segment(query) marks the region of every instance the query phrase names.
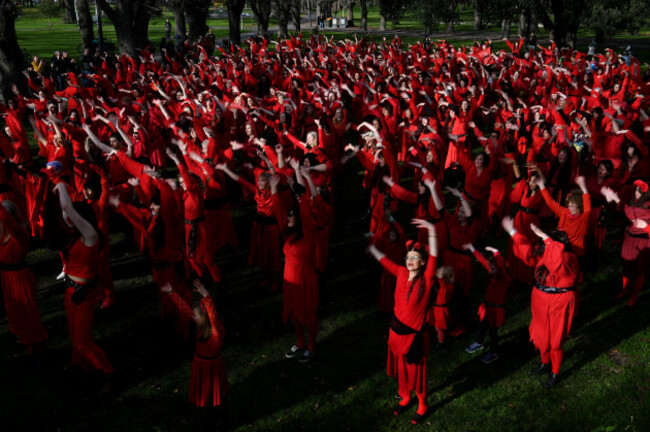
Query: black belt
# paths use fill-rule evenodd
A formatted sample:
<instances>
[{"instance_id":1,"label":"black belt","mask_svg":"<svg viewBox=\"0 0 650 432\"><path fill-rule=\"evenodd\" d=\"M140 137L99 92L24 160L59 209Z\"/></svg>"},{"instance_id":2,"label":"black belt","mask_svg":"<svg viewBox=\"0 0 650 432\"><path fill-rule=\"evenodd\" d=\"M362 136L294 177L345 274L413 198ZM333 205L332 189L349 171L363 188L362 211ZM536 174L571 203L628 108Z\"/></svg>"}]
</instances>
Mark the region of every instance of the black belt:
<instances>
[{"instance_id":1,"label":"black belt","mask_svg":"<svg viewBox=\"0 0 650 432\"><path fill-rule=\"evenodd\" d=\"M530 214L537 215L541 212L538 210L532 209L528 207L522 206L520 206L519 210L524 212L525 213Z\"/></svg>"},{"instance_id":2,"label":"black belt","mask_svg":"<svg viewBox=\"0 0 650 432\"><path fill-rule=\"evenodd\" d=\"M258 223L262 225L277 225L277 221L275 217L273 216L266 216L259 213L256 213L255 217L255 221Z\"/></svg>"},{"instance_id":3,"label":"black belt","mask_svg":"<svg viewBox=\"0 0 650 432\"><path fill-rule=\"evenodd\" d=\"M220 358L220 355L219 355L212 357L206 357L199 354L195 352L195 356L202 359L207 360L215 360Z\"/></svg>"},{"instance_id":4,"label":"black belt","mask_svg":"<svg viewBox=\"0 0 650 432\"><path fill-rule=\"evenodd\" d=\"M84 284L81 284L73 280L66 274L63 281L66 288L68 289L72 288L74 290L70 298L72 302L78 305L87 297L89 289L97 285L97 280L95 279Z\"/></svg>"},{"instance_id":5,"label":"black belt","mask_svg":"<svg viewBox=\"0 0 650 432\"><path fill-rule=\"evenodd\" d=\"M545 293L552 294L558 294L573 291L576 289L574 287L564 288L560 288L547 286L542 284L536 281L534 287L539 290Z\"/></svg>"},{"instance_id":6,"label":"black belt","mask_svg":"<svg viewBox=\"0 0 650 432\"><path fill-rule=\"evenodd\" d=\"M184 223L188 225L190 225L198 223L204 220L206 218L202 216L199 217L194 219L184 219Z\"/></svg>"},{"instance_id":7,"label":"black belt","mask_svg":"<svg viewBox=\"0 0 650 432\"><path fill-rule=\"evenodd\" d=\"M644 233L635 234L628 231L627 233L630 237L644 239L650 239L650 238L649 234L644 232Z\"/></svg>"},{"instance_id":8,"label":"black belt","mask_svg":"<svg viewBox=\"0 0 650 432\"><path fill-rule=\"evenodd\" d=\"M488 303L484 302L485 307L498 308L505 308L505 305L501 304L492 303Z\"/></svg>"},{"instance_id":9,"label":"black belt","mask_svg":"<svg viewBox=\"0 0 650 432\"><path fill-rule=\"evenodd\" d=\"M212 199L208 199L204 200L204 209L207 210L212 210L219 209L223 207L228 204L229 204L227 197L220 197L222 198Z\"/></svg>"},{"instance_id":10,"label":"black belt","mask_svg":"<svg viewBox=\"0 0 650 432\"><path fill-rule=\"evenodd\" d=\"M475 202L480 203L484 201L486 199L479 199L471 195L465 190L464 189L463 193L466 197Z\"/></svg>"},{"instance_id":11,"label":"black belt","mask_svg":"<svg viewBox=\"0 0 650 432\"><path fill-rule=\"evenodd\" d=\"M472 255L474 254L469 251L465 250L461 250L448 245L447 250L451 251L455 253L467 256L474 256Z\"/></svg>"},{"instance_id":12,"label":"black belt","mask_svg":"<svg viewBox=\"0 0 650 432\"><path fill-rule=\"evenodd\" d=\"M449 306L449 303L444 303L446 304L434 304L434 307L445 307Z\"/></svg>"},{"instance_id":13,"label":"black belt","mask_svg":"<svg viewBox=\"0 0 650 432\"><path fill-rule=\"evenodd\" d=\"M25 260L15 263L0 263L0 270L3 271L17 271L26 268L26 264Z\"/></svg>"}]
</instances>

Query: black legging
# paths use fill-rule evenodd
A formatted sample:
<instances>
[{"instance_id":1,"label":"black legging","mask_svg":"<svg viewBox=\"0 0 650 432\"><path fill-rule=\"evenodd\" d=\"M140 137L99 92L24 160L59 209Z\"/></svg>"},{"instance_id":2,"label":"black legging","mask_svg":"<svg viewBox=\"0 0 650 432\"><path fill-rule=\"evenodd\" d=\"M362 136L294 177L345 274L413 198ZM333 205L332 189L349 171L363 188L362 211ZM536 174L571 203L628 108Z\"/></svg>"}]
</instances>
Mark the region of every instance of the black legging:
<instances>
[{"instance_id":1,"label":"black legging","mask_svg":"<svg viewBox=\"0 0 650 432\"><path fill-rule=\"evenodd\" d=\"M490 345L489 351L495 353L498 347L499 342L498 329L497 327L490 327L486 320L482 320L479 324L479 330L477 342L482 345L485 338L486 332L489 328L490 336Z\"/></svg>"}]
</instances>

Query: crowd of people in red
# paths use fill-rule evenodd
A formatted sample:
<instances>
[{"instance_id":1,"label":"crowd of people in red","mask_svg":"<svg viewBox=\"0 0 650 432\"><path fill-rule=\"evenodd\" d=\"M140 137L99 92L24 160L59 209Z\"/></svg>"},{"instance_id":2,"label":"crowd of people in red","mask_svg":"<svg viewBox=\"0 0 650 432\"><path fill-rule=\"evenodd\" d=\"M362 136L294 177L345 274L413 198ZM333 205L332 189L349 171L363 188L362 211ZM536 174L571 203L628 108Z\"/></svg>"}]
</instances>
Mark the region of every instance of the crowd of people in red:
<instances>
[{"instance_id":1,"label":"crowd of people in red","mask_svg":"<svg viewBox=\"0 0 650 432\"><path fill-rule=\"evenodd\" d=\"M459 48L445 42L404 46L400 41L332 40L322 36L294 37L277 42L250 39L247 49L231 46L213 58L200 43L156 61L152 52L142 50L139 56L106 57L81 74L66 73L61 91L43 69L28 72L29 93L18 92L0 108L6 126L0 135L0 234L0 277L11 330L33 355L42 353L47 336L40 319L34 278L25 264L30 234L61 252L73 365L111 375L114 371L104 351L91 340L95 306L110 307L115 300L111 273L109 235L118 214L131 224L135 245L151 261L153 278L159 288L162 313L172 317L179 333L188 338L195 322L197 343L189 399L198 406L220 406L229 387L221 357L224 328L204 283L220 281L222 275L213 258L224 246L238 246L229 205L237 201L255 201L256 211L251 229L249 265L262 271L263 285L283 294L282 318L296 329L296 342L285 355L307 363L317 353L319 278L327 269L337 194L357 185L338 187L345 165L355 159L364 167L363 186L369 193L370 252L385 267L379 294L379 309L393 315L388 342L388 374L398 378L400 402L393 411L397 416L406 410L414 390L420 403L412 421L419 424L427 413L426 372L430 325L435 331L438 349L444 347L446 336L462 334L467 327L475 258L489 272L489 282L479 310L479 336L466 351L479 352L488 329L492 341L483 362L498 360L498 328L504 324L508 290L532 286L530 338L542 356L534 374L552 373L547 388L557 384L563 346L579 303L579 285L597 257L611 222L626 221L621 254L623 272L620 298L635 306L650 262L650 165L649 70L642 74L638 60L609 51L595 56L553 46L524 47L523 40L497 52L489 41ZM405 202L414 212L417 238L408 243L395 215ZM487 244L500 224L511 239L501 252ZM38 143L38 155L32 155L28 136L32 130ZM202 298L192 311L192 285Z\"/></svg>"}]
</instances>

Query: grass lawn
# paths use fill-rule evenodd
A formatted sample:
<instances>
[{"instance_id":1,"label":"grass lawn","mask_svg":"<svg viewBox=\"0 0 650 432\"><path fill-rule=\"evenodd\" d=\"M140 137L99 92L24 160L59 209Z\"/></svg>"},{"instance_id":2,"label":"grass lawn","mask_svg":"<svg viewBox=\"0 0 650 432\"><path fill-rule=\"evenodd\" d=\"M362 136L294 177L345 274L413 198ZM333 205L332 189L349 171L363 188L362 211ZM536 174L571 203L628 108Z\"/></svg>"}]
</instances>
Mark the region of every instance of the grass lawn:
<instances>
[{"instance_id":1,"label":"grass lawn","mask_svg":"<svg viewBox=\"0 0 650 432\"><path fill-rule=\"evenodd\" d=\"M389 318L378 314L376 304L381 268L364 254L368 221L359 221L369 201L361 186L363 170L353 162L345 170L335 197L336 216L329 269L322 278L318 354L311 363L301 364L283 357L294 341L293 327L281 323L282 294L265 291L258 286L262 276L247 267L248 239L254 210L248 205L232 210L240 245L239 251L221 253L218 262L225 278L221 283L210 288L228 330L223 354L231 387L228 403L232 428L237 431L413 431L409 420L414 410L398 418L390 415L398 383L386 375L386 346ZM612 299L620 287L619 245L612 242L621 236L620 227L612 226L598 263L583 284L580 309L566 347L560 384L550 392L542 389L541 380L527 374L540 361L528 340L530 289L513 290L507 309L507 322L501 330L500 360L488 365L481 364L480 355L468 355L464 349L475 339L477 319L474 313L484 294L485 272L477 267L471 304L472 318L469 333L449 341L446 352L431 351L428 364L429 398L432 409L423 429L449 431L645 431L650 430L650 347L650 295L644 292L633 310ZM61 269L59 255L34 242L28 263L37 278L39 307L49 336L49 352L43 364L34 365L10 332L4 311L0 312L0 429L6 431L186 431L201 428L201 411L186 402L193 345L173 335L170 323L160 319L158 294L150 275L151 266L133 248L130 229L112 235L112 267L118 302L109 310L98 310L95 319L95 340L105 349L117 372L113 392L103 396L79 389L70 375L63 371L70 354L62 286L54 279ZM79 40L75 26L55 23L50 30L44 18L29 17L27 8L17 25L20 44L26 51L49 58L55 49L75 50ZM504 250L506 241L495 228L483 241ZM153 20L149 31L154 42L162 36L164 17ZM411 218L412 207L402 205L396 219L405 222ZM105 34L115 41L114 34L107 23ZM337 32L336 38L351 37L349 33ZM416 42L418 38L403 38L406 44ZM505 48L504 42L496 42L496 49ZM414 16L401 22L415 22Z\"/></svg>"}]
</instances>

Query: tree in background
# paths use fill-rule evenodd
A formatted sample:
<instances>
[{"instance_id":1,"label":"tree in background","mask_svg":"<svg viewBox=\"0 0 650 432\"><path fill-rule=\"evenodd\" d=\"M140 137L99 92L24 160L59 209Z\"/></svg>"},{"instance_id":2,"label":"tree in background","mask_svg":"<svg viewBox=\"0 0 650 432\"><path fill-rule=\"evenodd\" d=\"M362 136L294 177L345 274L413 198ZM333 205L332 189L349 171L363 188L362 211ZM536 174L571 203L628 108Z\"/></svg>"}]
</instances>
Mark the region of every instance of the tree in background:
<instances>
[{"instance_id":1,"label":"tree in background","mask_svg":"<svg viewBox=\"0 0 650 432\"><path fill-rule=\"evenodd\" d=\"M580 20L587 16L590 3L585 0L530 0L536 8L537 15L544 28L551 34L551 38L559 47L568 46L575 48L577 44L577 32L580 25Z\"/></svg>"},{"instance_id":2,"label":"tree in background","mask_svg":"<svg viewBox=\"0 0 650 432\"><path fill-rule=\"evenodd\" d=\"M15 27L15 22L18 16L18 11L12 0L0 0L0 90L5 100L13 96L11 92L11 84L18 83L20 88L24 81L20 72L25 69L23 54L18 44Z\"/></svg>"},{"instance_id":3,"label":"tree in background","mask_svg":"<svg viewBox=\"0 0 650 432\"><path fill-rule=\"evenodd\" d=\"M135 56L138 49L144 48L148 39L148 30L151 14L158 11L157 4L157 0L117 0L113 7L105 0L96 0L96 4L106 15L113 24L115 28L117 38L119 46L120 52Z\"/></svg>"},{"instance_id":4,"label":"tree in background","mask_svg":"<svg viewBox=\"0 0 650 432\"><path fill-rule=\"evenodd\" d=\"M63 0L63 6L65 10L65 15L63 21L65 23L76 23L77 21L77 14L75 8L75 0Z\"/></svg>"},{"instance_id":5,"label":"tree in background","mask_svg":"<svg viewBox=\"0 0 650 432\"><path fill-rule=\"evenodd\" d=\"M186 21L184 12L187 1L185 0L165 0L165 5L168 10L173 13L174 19L174 34L184 35L187 31Z\"/></svg>"},{"instance_id":6,"label":"tree in background","mask_svg":"<svg viewBox=\"0 0 650 432\"><path fill-rule=\"evenodd\" d=\"M640 30L648 21L648 17L647 10L650 6L650 0L625 0L614 2L603 0L594 0L590 7L589 13L584 21L584 25L595 32L595 38L596 42L601 43L611 36L626 31L632 34L637 34Z\"/></svg>"},{"instance_id":7,"label":"tree in background","mask_svg":"<svg viewBox=\"0 0 650 432\"><path fill-rule=\"evenodd\" d=\"M291 10L292 0L274 0L274 4L276 16L278 20L279 34L281 36L288 36L288 24L290 16Z\"/></svg>"},{"instance_id":8,"label":"tree in background","mask_svg":"<svg viewBox=\"0 0 650 432\"><path fill-rule=\"evenodd\" d=\"M269 20L272 8L271 0L249 0L249 5L255 17L257 24L257 31L259 35L264 35L268 32Z\"/></svg>"},{"instance_id":9,"label":"tree in background","mask_svg":"<svg viewBox=\"0 0 650 432\"><path fill-rule=\"evenodd\" d=\"M229 26L229 38L232 43L239 45L241 44L241 28L240 19L243 9L245 5L245 0L227 0L226 5L228 10Z\"/></svg>"},{"instance_id":10,"label":"tree in background","mask_svg":"<svg viewBox=\"0 0 650 432\"><path fill-rule=\"evenodd\" d=\"M49 26L52 27L52 19L61 15L61 10L58 4L53 0L42 0L37 6L39 12L45 16L48 20Z\"/></svg>"},{"instance_id":11,"label":"tree in background","mask_svg":"<svg viewBox=\"0 0 650 432\"><path fill-rule=\"evenodd\" d=\"M77 24L79 28L79 33L81 33L81 46L90 50L93 48L93 39L95 39L95 33L93 23L93 17L90 12L90 5L88 4L88 0L75 0L75 4L77 8L78 17L77 18Z\"/></svg>"}]
</instances>

